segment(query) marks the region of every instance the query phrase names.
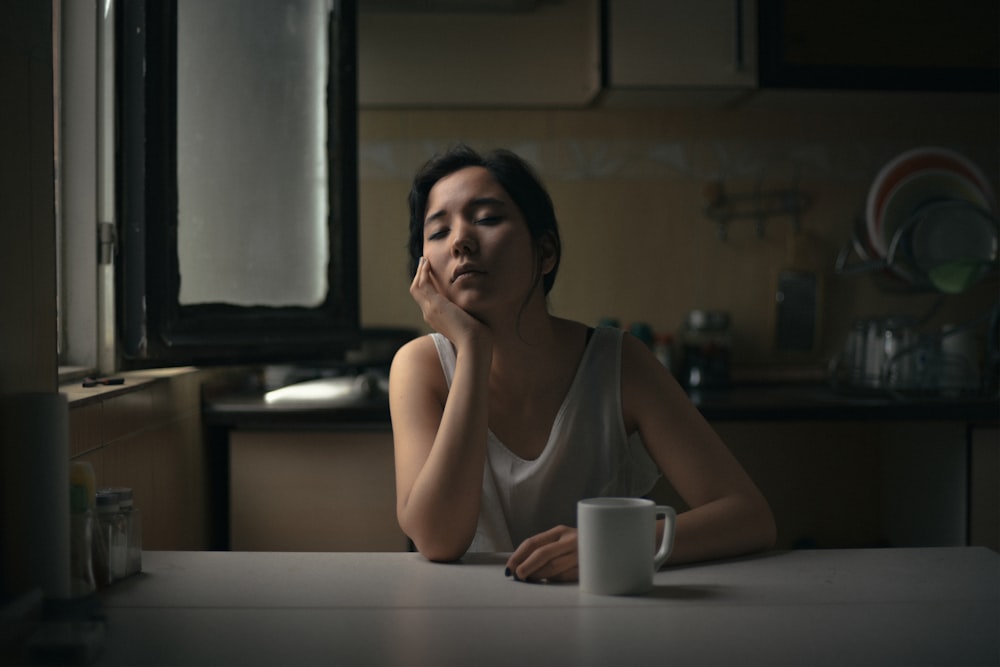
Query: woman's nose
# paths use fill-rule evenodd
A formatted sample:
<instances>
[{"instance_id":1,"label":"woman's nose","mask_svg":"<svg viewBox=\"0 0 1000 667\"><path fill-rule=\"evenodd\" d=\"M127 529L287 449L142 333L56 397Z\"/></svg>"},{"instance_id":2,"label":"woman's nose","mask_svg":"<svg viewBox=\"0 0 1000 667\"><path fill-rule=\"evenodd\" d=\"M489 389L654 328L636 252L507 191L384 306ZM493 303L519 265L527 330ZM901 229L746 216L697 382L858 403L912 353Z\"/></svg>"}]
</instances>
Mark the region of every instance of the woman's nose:
<instances>
[{"instance_id":1,"label":"woman's nose","mask_svg":"<svg viewBox=\"0 0 1000 667\"><path fill-rule=\"evenodd\" d=\"M453 238L452 250L455 255L458 256L474 252L477 247L472 225L462 224L456 228L456 232Z\"/></svg>"}]
</instances>

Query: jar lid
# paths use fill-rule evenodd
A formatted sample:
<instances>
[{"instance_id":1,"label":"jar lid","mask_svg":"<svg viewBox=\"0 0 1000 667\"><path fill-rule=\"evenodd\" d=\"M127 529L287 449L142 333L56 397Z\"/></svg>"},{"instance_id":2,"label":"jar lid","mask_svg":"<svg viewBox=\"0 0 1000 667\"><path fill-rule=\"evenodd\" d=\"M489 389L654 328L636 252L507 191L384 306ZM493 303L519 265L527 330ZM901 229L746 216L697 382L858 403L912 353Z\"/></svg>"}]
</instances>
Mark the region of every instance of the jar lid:
<instances>
[{"instance_id":1,"label":"jar lid","mask_svg":"<svg viewBox=\"0 0 1000 667\"><path fill-rule=\"evenodd\" d=\"M110 489L99 489L96 494L96 501L97 507L100 512L109 512L118 511L119 507L119 496L116 490Z\"/></svg>"},{"instance_id":2,"label":"jar lid","mask_svg":"<svg viewBox=\"0 0 1000 667\"><path fill-rule=\"evenodd\" d=\"M125 486L106 486L97 490L101 491L105 491L109 493L118 493L118 500L132 500L132 488Z\"/></svg>"}]
</instances>

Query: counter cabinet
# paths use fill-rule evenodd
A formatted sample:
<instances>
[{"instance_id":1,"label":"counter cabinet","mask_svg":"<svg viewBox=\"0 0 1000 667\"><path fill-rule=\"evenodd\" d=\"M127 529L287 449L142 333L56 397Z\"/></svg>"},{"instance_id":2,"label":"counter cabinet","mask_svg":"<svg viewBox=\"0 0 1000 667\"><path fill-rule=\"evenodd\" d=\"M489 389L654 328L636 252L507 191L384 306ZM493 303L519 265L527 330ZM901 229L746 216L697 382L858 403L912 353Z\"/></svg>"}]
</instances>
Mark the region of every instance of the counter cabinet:
<instances>
[{"instance_id":1,"label":"counter cabinet","mask_svg":"<svg viewBox=\"0 0 1000 667\"><path fill-rule=\"evenodd\" d=\"M976 545L1000 549L997 479L998 430L994 425L974 428L963 422L725 422L712 424L770 501L778 523L778 548L926 547ZM409 543L396 524L392 431L387 427L368 430L231 430L229 434L229 549L236 550L279 551L406 551ZM684 504L662 479L650 495L683 510Z\"/></svg>"},{"instance_id":2,"label":"counter cabinet","mask_svg":"<svg viewBox=\"0 0 1000 667\"><path fill-rule=\"evenodd\" d=\"M998 494L1000 434L995 424L974 424L962 421L829 421L733 421L711 422L713 426L770 502L777 520L777 548L826 548L980 546L1000 550L1000 498ZM684 508L676 494L663 479L654 490L655 499Z\"/></svg>"},{"instance_id":3,"label":"counter cabinet","mask_svg":"<svg viewBox=\"0 0 1000 667\"><path fill-rule=\"evenodd\" d=\"M1000 408L995 398L896 401L883 397L839 396L820 386L745 387L700 397L694 402L765 494L776 514L779 548L851 548L877 546L907 547L975 545L1000 550L1000 433L997 426ZM275 411L254 400L214 401L204 414L231 459L227 464L228 505L214 524L227 524L228 547L235 550L405 550L409 544L396 523L393 451L387 403L375 402L341 410ZM685 509L669 485L661 480L652 497Z\"/></svg>"},{"instance_id":4,"label":"counter cabinet","mask_svg":"<svg viewBox=\"0 0 1000 667\"><path fill-rule=\"evenodd\" d=\"M234 550L265 551L407 551L407 541L396 522L392 434L387 426L378 430L231 430L229 436L229 549Z\"/></svg>"}]
</instances>

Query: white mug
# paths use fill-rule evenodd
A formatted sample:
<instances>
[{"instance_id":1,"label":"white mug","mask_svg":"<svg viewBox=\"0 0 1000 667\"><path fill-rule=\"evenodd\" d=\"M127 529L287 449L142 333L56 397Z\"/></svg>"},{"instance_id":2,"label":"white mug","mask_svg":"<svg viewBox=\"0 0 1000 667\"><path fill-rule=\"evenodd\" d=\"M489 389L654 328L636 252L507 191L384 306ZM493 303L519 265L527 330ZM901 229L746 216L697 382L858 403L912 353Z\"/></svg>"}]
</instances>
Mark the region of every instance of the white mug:
<instances>
[{"instance_id":1,"label":"white mug","mask_svg":"<svg viewBox=\"0 0 1000 667\"><path fill-rule=\"evenodd\" d=\"M580 589L585 592L606 595L635 595L649 592L653 586L653 573L666 561L672 550L676 515L673 508L646 499L605 497L580 500L577 505L578 551ZM660 515L665 518L663 534L658 550L655 543L655 521Z\"/></svg>"}]
</instances>

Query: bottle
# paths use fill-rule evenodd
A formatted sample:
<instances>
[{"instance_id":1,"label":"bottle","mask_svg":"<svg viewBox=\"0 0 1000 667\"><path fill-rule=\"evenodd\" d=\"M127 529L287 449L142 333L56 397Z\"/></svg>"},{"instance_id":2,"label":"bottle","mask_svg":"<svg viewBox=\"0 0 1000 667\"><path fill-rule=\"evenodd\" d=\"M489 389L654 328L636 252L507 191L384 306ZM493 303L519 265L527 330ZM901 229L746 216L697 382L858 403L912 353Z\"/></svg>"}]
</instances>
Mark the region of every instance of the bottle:
<instances>
[{"instance_id":1,"label":"bottle","mask_svg":"<svg viewBox=\"0 0 1000 667\"><path fill-rule=\"evenodd\" d=\"M92 466L85 462L73 462L70 473L70 590L73 598L86 596L97 591L92 557L92 547L94 532L95 475Z\"/></svg>"}]
</instances>

